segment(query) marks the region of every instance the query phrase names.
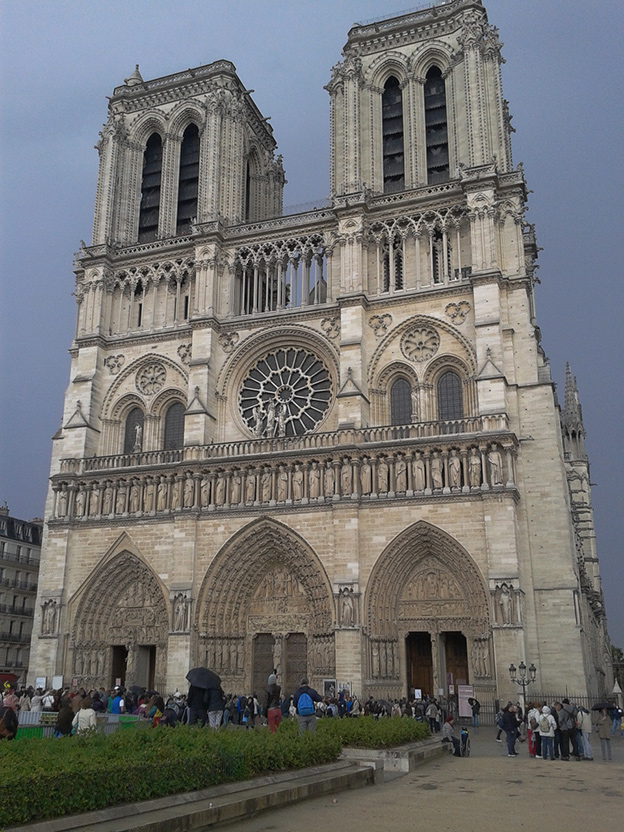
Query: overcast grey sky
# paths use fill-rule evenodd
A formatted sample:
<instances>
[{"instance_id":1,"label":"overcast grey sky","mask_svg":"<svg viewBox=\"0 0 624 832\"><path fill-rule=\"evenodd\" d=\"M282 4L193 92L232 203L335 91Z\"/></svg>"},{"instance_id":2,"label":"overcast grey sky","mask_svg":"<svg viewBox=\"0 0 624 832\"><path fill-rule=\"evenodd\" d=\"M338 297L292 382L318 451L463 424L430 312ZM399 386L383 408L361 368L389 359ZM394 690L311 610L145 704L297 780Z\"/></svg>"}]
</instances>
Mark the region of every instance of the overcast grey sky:
<instances>
[{"instance_id":1,"label":"overcast grey sky","mask_svg":"<svg viewBox=\"0 0 624 832\"><path fill-rule=\"evenodd\" d=\"M96 139L106 116L106 97L138 64L146 80L222 58L231 59L264 115L270 116L287 174L286 206L328 195L328 94L323 90L352 23L404 11L410 0L285 1L217 0L123 0L2 0L0 7L0 248L2 281L0 303L0 503L6 500L13 515L26 519L43 514L52 436L59 426L69 370L68 354L75 326L72 259L81 238L90 241L97 168ZM504 47L503 84L517 132L512 137L515 163L523 160L531 194L528 221L535 223L541 252L536 303L543 340L562 397L565 360L578 378L591 460L597 539L612 641L624 648L624 611L621 527L624 440L622 436L623 186L622 176L624 76L624 5L622 0L490 0L486 4L490 21L499 28Z\"/></svg>"}]
</instances>

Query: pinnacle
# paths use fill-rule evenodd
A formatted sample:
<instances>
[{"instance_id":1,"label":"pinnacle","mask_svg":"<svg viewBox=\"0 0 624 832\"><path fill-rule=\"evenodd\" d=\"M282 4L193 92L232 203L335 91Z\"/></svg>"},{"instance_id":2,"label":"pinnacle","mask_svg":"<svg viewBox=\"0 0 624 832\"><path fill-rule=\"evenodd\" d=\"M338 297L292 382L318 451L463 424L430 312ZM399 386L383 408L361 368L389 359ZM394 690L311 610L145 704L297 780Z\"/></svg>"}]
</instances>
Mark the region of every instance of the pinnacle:
<instances>
[{"instance_id":1,"label":"pinnacle","mask_svg":"<svg viewBox=\"0 0 624 832\"><path fill-rule=\"evenodd\" d=\"M128 86L135 86L143 83L143 79L139 70L139 66L137 63L134 70L130 76L124 80L124 84Z\"/></svg>"}]
</instances>

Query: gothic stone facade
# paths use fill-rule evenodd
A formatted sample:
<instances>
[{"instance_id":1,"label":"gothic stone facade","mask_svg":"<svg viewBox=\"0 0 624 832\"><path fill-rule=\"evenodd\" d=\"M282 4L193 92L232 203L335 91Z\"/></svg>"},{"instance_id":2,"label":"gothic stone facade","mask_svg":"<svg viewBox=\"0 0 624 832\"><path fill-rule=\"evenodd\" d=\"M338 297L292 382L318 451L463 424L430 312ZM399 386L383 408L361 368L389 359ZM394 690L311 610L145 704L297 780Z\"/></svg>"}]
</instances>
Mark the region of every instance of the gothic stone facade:
<instances>
[{"instance_id":1,"label":"gothic stone facade","mask_svg":"<svg viewBox=\"0 0 624 832\"><path fill-rule=\"evenodd\" d=\"M98 146L100 160L93 239L75 258L77 322L62 426L55 437L30 676L60 674L86 685L109 685L117 678L167 691L183 686L188 667L206 663L221 675L228 690L261 689L273 667L288 692L305 672L318 688L327 679L349 682L357 693L396 697L415 687L432 694L465 681L484 699L517 695L506 669L523 659L538 666L536 689L602 693L611 683L580 409L571 378L563 414L556 399L534 312L536 238L524 219L527 192L522 167L512 165L508 107L502 96L500 42L479 0L455 1L352 30L328 85L331 113L331 202L307 213L282 216L283 168L271 130L227 61L146 82L136 71L114 91ZM43 613L54 602L54 620Z\"/></svg>"}]
</instances>

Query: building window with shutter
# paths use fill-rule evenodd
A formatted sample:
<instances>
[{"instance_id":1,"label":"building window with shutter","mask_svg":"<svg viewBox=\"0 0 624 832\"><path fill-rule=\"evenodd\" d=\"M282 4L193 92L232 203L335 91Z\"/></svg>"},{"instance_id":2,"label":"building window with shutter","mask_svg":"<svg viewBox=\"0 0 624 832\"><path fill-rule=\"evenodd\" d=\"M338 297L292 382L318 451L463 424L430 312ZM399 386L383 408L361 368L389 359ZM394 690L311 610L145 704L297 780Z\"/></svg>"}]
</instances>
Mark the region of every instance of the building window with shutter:
<instances>
[{"instance_id":1,"label":"building window with shutter","mask_svg":"<svg viewBox=\"0 0 624 832\"><path fill-rule=\"evenodd\" d=\"M382 135L384 192L388 193L403 190L405 186L404 167L404 144L402 98L402 93L398 79L392 76L386 82L382 96Z\"/></svg>"},{"instance_id":2,"label":"building window with shutter","mask_svg":"<svg viewBox=\"0 0 624 832\"><path fill-rule=\"evenodd\" d=\"M449 180L449 157L445 83L440 69L434 65L427 73L424 88L427 170L427 179L429 185Z\"/></svg>"},{"instance_id":3,"label":"building window with shutter","mask_svg":"<svg viewBox=\"0 0 624 832\"><path fill-rule=\"evenodd\" d=\"M159 134L153 133L148 140L144 155L138 237L139 242L149 242L157 239L159 219L162 163L162 141Z\"/></svg>"},{"instance_id":4,"label":"building window with shutter","mask_svg":"<svg viewBox=\"0 0 624 832\"><path fill-rule=\"evenodd\" d=\"M180 235L190 232L191 226L191 221L197 218L200 144L198 127L194 124L190 124L185 130L181 147L180 161L178 200L177 211L176 234Z\"/></svg>"}]
</instances>

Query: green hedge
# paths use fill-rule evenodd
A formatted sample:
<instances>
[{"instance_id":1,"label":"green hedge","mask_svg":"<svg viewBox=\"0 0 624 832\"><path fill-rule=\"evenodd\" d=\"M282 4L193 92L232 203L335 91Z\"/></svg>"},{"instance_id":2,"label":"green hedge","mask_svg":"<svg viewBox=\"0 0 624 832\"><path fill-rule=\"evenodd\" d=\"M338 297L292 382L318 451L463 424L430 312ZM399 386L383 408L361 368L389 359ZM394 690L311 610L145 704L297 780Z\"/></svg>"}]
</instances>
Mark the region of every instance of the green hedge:
<instances>
[{"instance_id":1,"label":"green hedge","mask_svg":"<svg viewBox=\"0 0 624 832\"><path fill-rule=\"evenodd\" d=\"M429 736L427 727L408 719L362 719L325 719L317 722L317 733L298 736L296 721L284 720L276 734L271 735L267 729L213 731L182 726L141 731L117 732L108 737L98 733L56 740L35 738L0 743L0 763L3 785L0 795L0 826L26 823L205 788L227 782L241 781L260 775L330 762L337 759L343 745L376 748L403 744Z\"/></svg>"},{"instance_id":2,"label":"green hedge","mask_svg":"<svg viewBox=\"0 0 624 832\"><path fill-rule=\"evenodd\" d=\"M426 739L430 736L429 728L426 724L410 718L385 718L377 720L371 717L361 717L352 719L326 719L319 722L317 728L323 735L327 734L339 738L342 746L376 749L397 746Z\"/></svg>"}]
</instances>

